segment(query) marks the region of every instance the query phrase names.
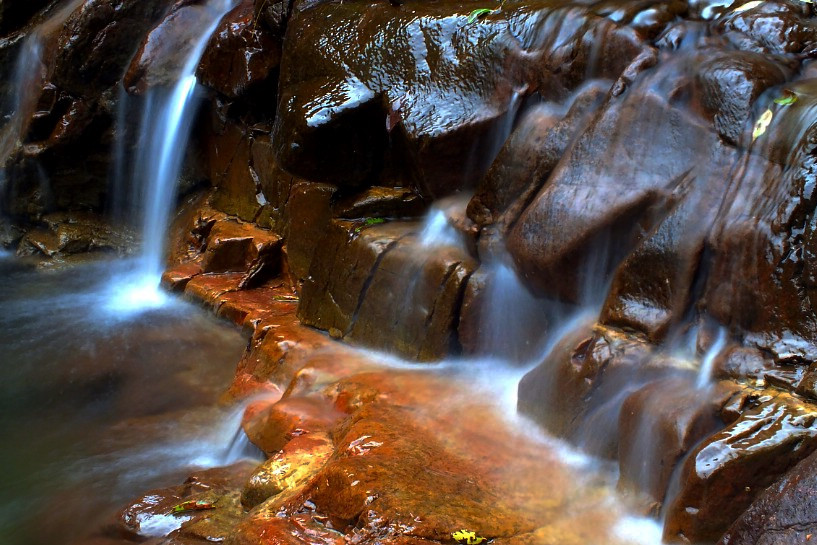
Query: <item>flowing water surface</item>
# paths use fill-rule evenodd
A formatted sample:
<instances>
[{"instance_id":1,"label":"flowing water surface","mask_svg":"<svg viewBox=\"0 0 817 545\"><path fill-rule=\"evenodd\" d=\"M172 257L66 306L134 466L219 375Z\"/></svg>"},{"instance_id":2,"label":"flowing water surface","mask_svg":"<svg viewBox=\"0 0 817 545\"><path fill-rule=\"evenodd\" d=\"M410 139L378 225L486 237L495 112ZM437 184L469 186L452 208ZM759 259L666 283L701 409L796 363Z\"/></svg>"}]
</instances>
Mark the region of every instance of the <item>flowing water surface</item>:
<instances>
[{"instance_id":1,"label":"flowing water surface","mask_svg":"<svg viewBox=\"0 0 817 545\"><path fill-rule=\"evenodd\" d=\"M2 370L0 395L0 541L5 545L41 545L47 543L69 543L109 516L128 499L152 487L176 484L193 468L230 463L230 443L238 428L242 408L220 406L217 400L231 378L246 342L237 329L216 319L200 308L171 298L143 312L129 313L111 305L111 287L128 263L97 263L54 272L31 271L12 258L0 256L0 359Z\"/></svg>"}]
</instances>

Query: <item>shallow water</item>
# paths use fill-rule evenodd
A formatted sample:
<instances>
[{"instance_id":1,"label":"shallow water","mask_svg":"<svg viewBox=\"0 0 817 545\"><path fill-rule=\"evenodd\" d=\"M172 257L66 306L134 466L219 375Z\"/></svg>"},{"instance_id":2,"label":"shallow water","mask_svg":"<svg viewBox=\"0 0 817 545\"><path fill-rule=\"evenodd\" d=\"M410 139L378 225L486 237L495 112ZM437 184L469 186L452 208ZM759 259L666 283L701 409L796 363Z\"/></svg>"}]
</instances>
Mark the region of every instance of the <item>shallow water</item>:
<instances>
[{"instance_id":1,"label":"shallow water","mask_svg":"<svg viewBox=\"0 0 817 545\"><path fill-rule=\"evenodd\" d=\"M122 313L106 304L127 263L98 263L55 272L38 272L27 269L11 258L0 259L0 437L0 535L5 545L69 543L112 514L128 499L151 487L175 484L193 468L224 464L241 415L240 408L220 407L217 400L230 380L246 342L236 328L219 321L200 308L171 298L142 312Z\"/></svg>"}]
</instances>

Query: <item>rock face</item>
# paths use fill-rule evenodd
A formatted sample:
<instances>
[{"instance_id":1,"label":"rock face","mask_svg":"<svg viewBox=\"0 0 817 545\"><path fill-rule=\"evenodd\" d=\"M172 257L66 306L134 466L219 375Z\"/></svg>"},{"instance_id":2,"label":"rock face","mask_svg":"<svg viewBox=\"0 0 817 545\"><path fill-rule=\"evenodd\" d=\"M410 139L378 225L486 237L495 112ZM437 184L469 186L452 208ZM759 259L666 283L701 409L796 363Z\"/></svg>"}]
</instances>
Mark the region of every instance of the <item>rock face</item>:
<instances>
[{"instance_id":1,"label":"rock face","mask_svg":"<svg viewBox=\"0 0 817 545\"><path fill-rule=\"evenodd\" d=\"M781 479L765 490L728 530L718 543L724 545L785 543L809 542L817 530L813 498L814 487L817 483L815 479L817 457L813 454L796 466Z\"/></svg>"},{"instance_id":2,"label":"rock face","mask_svg":"<svg viewBox=\"0 0 817 545\"><path fill-rule=\"evenodd\" d=\"M110 162L111 126L115 114L114 91L142 37L165 12L169 3L165 0L134 1L88 0L51 3L29 21L26 27L1 39L0 73L6 76L2 91L3 114L15 112L8 124L4 121L0 135L0 171L4 180L2 204L3 212L24 223L39 219L45 213L61 210L101 210L106 202L107 180ZM37 9L38 2L29 3L23 8L12 2L8 9L10 17L22 17Z\"/></svg>"},{"instance_id":3,"label":"rock face","mask_svg":"<svg viewBox=\"0 0 817 545\"><path fill-rule=\"evenodd\" d=\"M394 177L417 186L424 195L441 196L474 183L489 165L509 131L523 95L537 91L548 99L560 98L583 81L583 74L616 79L634 59L648 49L636 32L588 10L565 3L528 2L520 9L501 10L476 24L465 24L472 6L450 1L433 4L413 1L398 5L382 3L367 5L365 18L360 16L361 3L300 3L291 16L281 70L280 114L276 120L274 136L278 158L283 168L306 179L354 187ZM566 48L547 39L549 30L559 26ZM329 22L325 25L311 24L316 18ZM313 44L326 44L318 52Z\"/></svg>"}]
</instances>

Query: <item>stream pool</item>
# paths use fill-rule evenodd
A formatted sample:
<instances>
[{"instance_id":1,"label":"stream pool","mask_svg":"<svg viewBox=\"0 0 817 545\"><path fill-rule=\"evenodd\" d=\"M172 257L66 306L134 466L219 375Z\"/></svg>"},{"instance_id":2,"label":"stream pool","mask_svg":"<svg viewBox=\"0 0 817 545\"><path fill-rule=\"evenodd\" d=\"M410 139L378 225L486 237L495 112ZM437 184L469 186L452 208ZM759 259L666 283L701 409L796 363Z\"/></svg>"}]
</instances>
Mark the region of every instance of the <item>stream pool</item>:
<instances>
[{"instance_id":1,"label":"stream pool","mask_svg":"<svg viewBox=\"0 0 817 545\"><path fill-rule=\"evenodd\" d=\"M5 545L42 545L46 543L70 543L113 514L128 499L152 487L175 484L194 468L229 463L230 442L239 427L241 409L219 405L218 399L232 377L246 341L237 329L193 305L171 297L140 312L129 312L110 306L111 287L120 283L129 265L126 261L97 262L59 271L38 272L7 256L0 256L0 435L0 541Z\"/></svg>"}]
</instances>

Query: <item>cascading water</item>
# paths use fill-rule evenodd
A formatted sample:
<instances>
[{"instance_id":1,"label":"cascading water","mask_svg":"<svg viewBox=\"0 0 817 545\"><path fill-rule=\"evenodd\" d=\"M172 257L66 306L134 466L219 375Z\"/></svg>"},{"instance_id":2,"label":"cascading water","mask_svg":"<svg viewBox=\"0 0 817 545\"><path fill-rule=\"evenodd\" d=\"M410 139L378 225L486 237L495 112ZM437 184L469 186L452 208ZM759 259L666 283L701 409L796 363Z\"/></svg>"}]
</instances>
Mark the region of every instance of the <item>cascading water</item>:
<instances>
[{"instance_id":1,"label":"cascading water","mask_svg":"<svg viewBox=\"0 0 817 545\"><path fill-rule=\"evenodd\" d=\"M0 139L0 210L2 210L7 178L6 165L12 155L23 143L44 83L48 74L48 66L44 57L45 41L55 30L61 28L66 20L84 0L68 0L58 7L24 39L20 47L12 79L7 96L0 97Z\"/></svg>"},{"instance_id":2,"label":"cascading water","mask_svg":"<svg viewBox=\"0 0 817 545\"><path fill-rule=\"evenodd\" d=\"M163 266L166 233L175 203L176 187L181 170L187 144L197 109L196 93L197 83L195 72L210 37L221 19L236 4L235 0L211 0L204 4L196 25L185 29L190 45L182 66L179 67L175 82L169 89L158 88L149 90L144 101L135 157L130 157L118 147L117 159L137 165L128 184L118 180L112 183L121 191L136 187L139 191L136 206L142 238L142 251L132 275L116 292L109 305L115 311L130 312L162 305L166 298L158 288ZM117 165L114 172L121 175L127 171L127 166ZM129 108L128 99L120 103L120 108ZM125 135L125 127L119 127L120 132Z\"/></svg>"},{"instance_id":3,"label":"cascading water","mask_svg":"<svg viewBox=\"0 0 817 545\"><path fill-rule=\"evenodd\" d=\"M712 345L702 357L698 376L696 382L696 388L707 388L712 382L712 377L714 362L725 346L727 342L727 336L725 328L719 328L715 339Z\"/></svg>"}]
</instances>

